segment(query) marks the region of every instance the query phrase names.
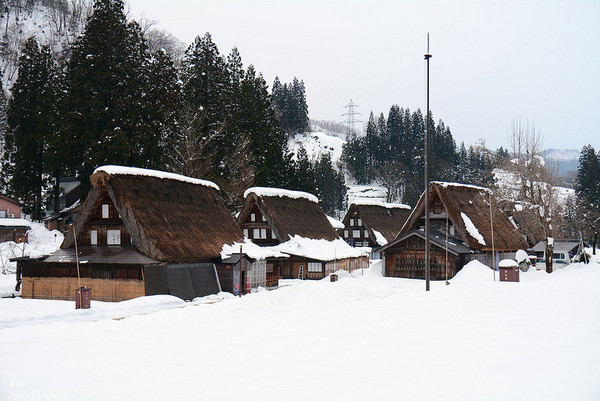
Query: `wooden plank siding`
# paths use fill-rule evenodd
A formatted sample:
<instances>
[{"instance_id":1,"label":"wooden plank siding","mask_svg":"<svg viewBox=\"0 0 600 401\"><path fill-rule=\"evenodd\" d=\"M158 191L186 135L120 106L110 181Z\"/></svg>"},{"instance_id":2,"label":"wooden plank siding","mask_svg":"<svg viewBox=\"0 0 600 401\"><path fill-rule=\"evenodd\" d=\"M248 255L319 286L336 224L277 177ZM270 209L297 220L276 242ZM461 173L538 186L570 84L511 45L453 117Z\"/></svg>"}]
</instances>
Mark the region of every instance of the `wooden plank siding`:
<instances>
[{"instance_id":1,"label":"wooden plank siding","mask_svg":"<svg viewBox=\"0 0 600 401\"><path fill-rule=\"evenodd\" d=\"M145 288L143 280L118 280L87 278L83 278L79 281L76 277L23 277L22 282L22 298L39 299L75 300L76 289L81 285L91 288L91 299L94 300L112 302L121 301L138 297L145 295Z\"/></svg>"}]
</instances>

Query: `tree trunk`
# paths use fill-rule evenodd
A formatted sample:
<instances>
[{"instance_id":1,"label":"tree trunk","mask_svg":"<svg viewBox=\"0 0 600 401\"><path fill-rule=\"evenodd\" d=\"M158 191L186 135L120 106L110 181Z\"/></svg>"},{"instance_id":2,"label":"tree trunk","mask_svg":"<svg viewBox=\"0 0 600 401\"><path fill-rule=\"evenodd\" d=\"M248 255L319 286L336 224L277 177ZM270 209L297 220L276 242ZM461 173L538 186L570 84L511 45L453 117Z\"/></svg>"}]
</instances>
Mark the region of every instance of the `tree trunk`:
<instances>
[{"instance_id":1,"label":"tree trunk","mask_svg":"<svg viewBox=\"0 0 600 401\"><path fill-rule=\"evenodd\" d=\"M546 268L546 272L548 273L552 273L553 269L552 263L553 247L553 238L547 238L546 241L545 258Z\"/></svg>"}]
</instances>

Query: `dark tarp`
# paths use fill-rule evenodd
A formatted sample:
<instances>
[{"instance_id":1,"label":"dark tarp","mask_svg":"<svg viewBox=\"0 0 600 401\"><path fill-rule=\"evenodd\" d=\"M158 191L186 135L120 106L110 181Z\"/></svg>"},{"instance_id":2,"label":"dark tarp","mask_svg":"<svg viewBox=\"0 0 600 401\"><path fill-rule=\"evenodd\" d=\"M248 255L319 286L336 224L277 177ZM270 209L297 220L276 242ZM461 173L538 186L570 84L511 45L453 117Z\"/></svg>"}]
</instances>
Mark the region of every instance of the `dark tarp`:
<instances>
[{"instance_id":1,"label":"dark tarp","mask_svg":"<svg viewBox=\"0 0 600 401\"><path fill-rule=\"evenodd\" d=\"M172 264L153 267L148 266L145 270L145 277L146 295L164 294L168 294L176 296L185 300L190 300L194 298L219 293L219 283L212 263L191 263L189 264Z\"/></svg>"}]
</instances>

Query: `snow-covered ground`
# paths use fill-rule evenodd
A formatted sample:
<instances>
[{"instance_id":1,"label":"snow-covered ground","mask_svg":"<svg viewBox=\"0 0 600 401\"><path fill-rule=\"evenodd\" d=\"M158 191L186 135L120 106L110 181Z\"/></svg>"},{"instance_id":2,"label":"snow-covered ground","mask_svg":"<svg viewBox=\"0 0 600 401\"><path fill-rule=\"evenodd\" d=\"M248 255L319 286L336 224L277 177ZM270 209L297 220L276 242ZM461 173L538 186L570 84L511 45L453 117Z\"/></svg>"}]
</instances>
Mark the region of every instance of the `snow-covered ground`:
<instances>
[{"instance_id":1,"label":"snow-covered ground","mask_svg":"<svg viewBox=\"0 0 600 401\"><path fill-rule=\"evenodd\" d=\"M0 299L0 339L3 367L0 371L0 399L121 400L212 400L236 398L255 400L379 400L388 399L429 400L600 400L600 266L575 264L551 274L533 270L521 274L521 283L494 282L491 270L475 261L464 268L448 285L433 281L430 293L424 291L424 281L381 277L379 262L367 271L341 274L339 282L286 280L278 290L258 292L239 298L222 294L187 303L169 296L147 297L115 304L92 302L92 309L75 311L73 302L12 299Z\"/></svg>"},{"instance_id":2,"label":"snow-covered ground","mask_svg":"<svg viewBox=\"0 0 600 401\"><path fill-rule=\"evenodd\" d=\"M342 156L343 145L347 141L337 136L331 135L318 128L317 131L298 134L291 138L288 142L290 150L297 154L300 148L304 147L307 152L308 159L312 162L317 162L324 153L330 153L333 166L337 169L338 162Z\"/></svg>"}]
</instances>

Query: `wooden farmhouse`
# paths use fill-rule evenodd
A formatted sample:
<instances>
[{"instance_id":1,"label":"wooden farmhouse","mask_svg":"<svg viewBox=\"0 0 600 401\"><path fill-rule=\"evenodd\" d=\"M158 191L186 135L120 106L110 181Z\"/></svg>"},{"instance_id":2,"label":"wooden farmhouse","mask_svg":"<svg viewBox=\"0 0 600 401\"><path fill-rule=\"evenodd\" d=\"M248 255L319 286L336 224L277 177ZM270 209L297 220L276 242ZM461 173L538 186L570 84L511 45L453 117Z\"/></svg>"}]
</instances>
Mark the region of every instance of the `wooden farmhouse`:
<instances>
[{"instance_id":1,"label":"wooden farmhouse","mask_svg":"<svg viewBox=\"0 0 600 401\"><path fill-rule=\"evenodd\" d=\"M490 266L497 266L500 259L514 258L514 253L520 249L527 249L527 242L504 213L495 206L490 209L490 192L486 188L455 183L433 182L429 186L430 218L431 229L430 242L430 278L435 279L451 278L469 261L476 259ZM381 248L383 255L384 275L390 277L425 278L425 192L408 219L394 240ZM492 200L493 206L498 204Z\"/></svg>"},{"instance_id":2,"label":"wooden farmhouse","mask_svg":"<svg viewBox=\"0 0 600 401\"><path fill-rule=\"evenodd\" d=\"M15 241L13 242L20 243L27 242L28 238L28 232L31 228L31 223L27 220L19 218L0 218L0 242Z\"/></svg>"},{"instance_id":3,"label":"wooden farmhouse","mask_svg":"<svg viewBox=\"0 0 600 401\"><path fill-rule=\"evenodd\" d=\"M219 188L211 182L159 171L117 166L105 166L97 169L91 177L92 186L77 218L57 252L40 260L18 261L22 277L22 294L23 298L74 299L77 287L86 286L91 288L92 300L118 301L145 295L172 294L187 300L220 291L215 262L220 261L220 253L224 245L241 241L243 236L233 217L229 214L219 193ZM77 262L79 262L79 280Z\"/></svg>"},{"instance_id":4,"label":"wooden farmhouse","mask_svg":"<svg viewBox=\"0 0 600 401\"><path fill-rule=\"evenodd\" d=\"M269 188L254 187L246 190L244 206L238 217L238 223L246 237L254 243L263 247L268 247L287 256L267 259L267 275L276 275L286 278L320 279L327 275L340 269L351 270L368 267L368 256L359 250L352 248L341 239L320 207L317 198L313 195L303 192Z\"/></svg>"},{"instance_id":5,"label":"wooden farmhouse","mask_svg":"<svg viewBox=\"0 0 600 401\"><path fill-rule=\"evenodd\" d=\"M378 202L367 200L352 202L343 220L344 227L343 230L338 230L345 241L352 246L359 247L370 247L376 249L395 239L396 236L408 218L411 212L410 206L401 204Z\"/></svg>"}]
</instances>

